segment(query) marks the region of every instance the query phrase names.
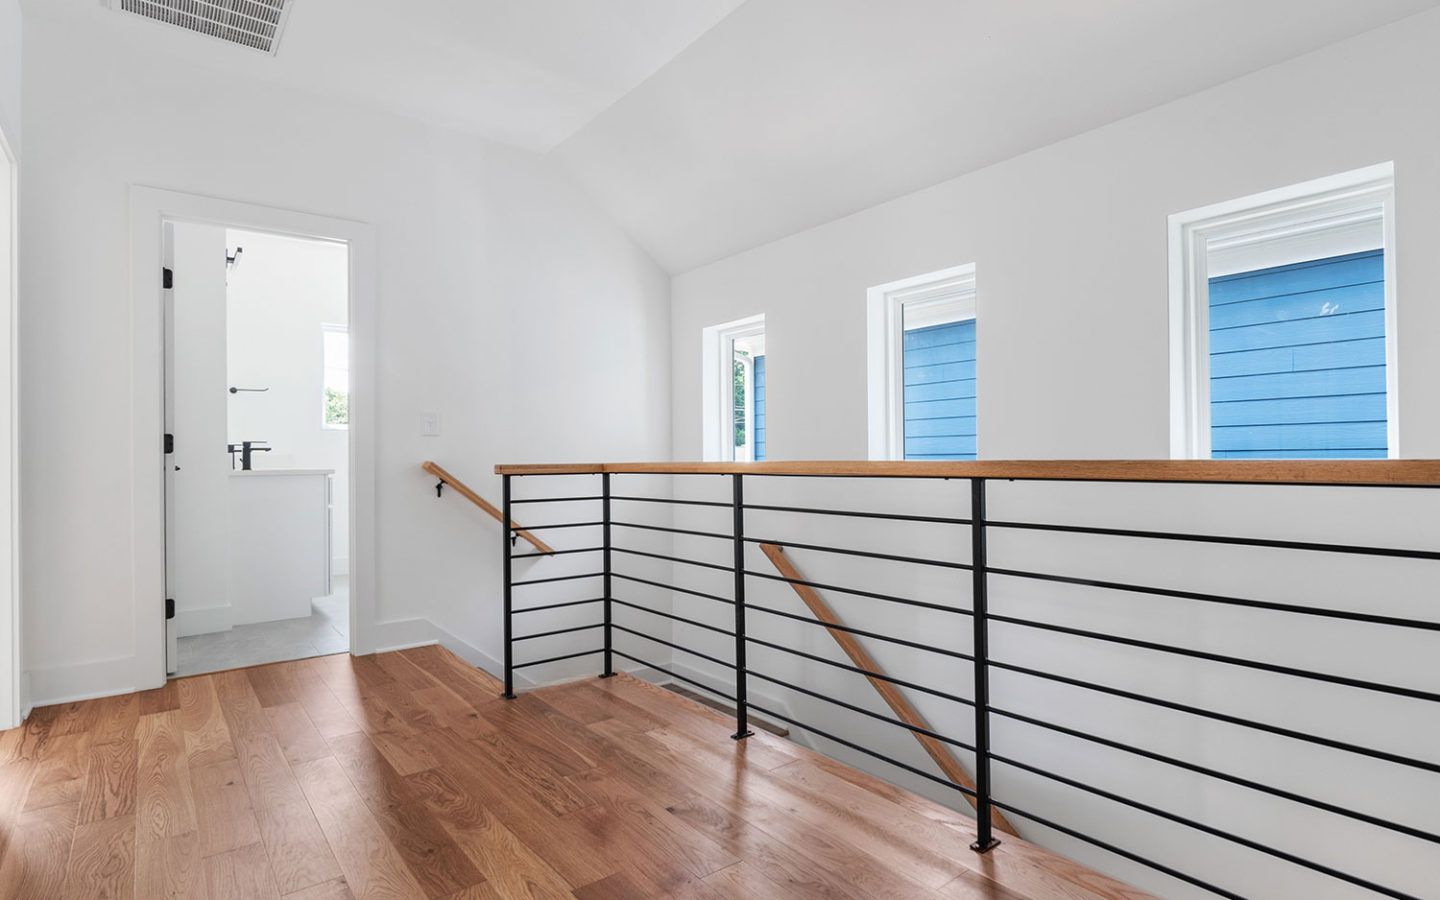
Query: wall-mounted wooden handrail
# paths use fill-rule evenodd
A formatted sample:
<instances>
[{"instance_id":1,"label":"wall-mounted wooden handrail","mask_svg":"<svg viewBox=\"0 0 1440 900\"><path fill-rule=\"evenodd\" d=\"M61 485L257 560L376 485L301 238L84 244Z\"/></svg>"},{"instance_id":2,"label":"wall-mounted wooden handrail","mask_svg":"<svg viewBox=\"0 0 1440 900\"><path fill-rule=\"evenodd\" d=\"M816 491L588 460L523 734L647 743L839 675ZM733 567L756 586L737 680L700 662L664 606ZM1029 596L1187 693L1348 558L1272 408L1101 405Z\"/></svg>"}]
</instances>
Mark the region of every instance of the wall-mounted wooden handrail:
<instances>
[{"instance_id":1,"label":"wall-mounted wooden handrail","mask_svg":"<svg viewBox=\"0 0 1440 900\"><path fill-rule=\"evenodd\" d=\"M813 587L795 582L807 581L778 545L763 543L759 547L782 576L790 580L793 588L817 620L827 625L843 625L826 600ZM974 781L946 744L926 734L911 731L915 738L944 774L954 783L971 791L975 790ZM867 675L867 679L898 718L906 724L932 732L936 731L894 683ZM826 629L856 667L870 671L884 674L880 666L851 632L833 628ZM1009 834L1019 835L1000 810L991 807L991 820L994 827ZM973 796L967 794L966 799L975 807L976 802Z\"/></svg>"},{"instance_id":2,"label":"wall-mounted wooden handrail","mask_svg":"<svg viewBox=\"0 0 1440 900\"><path fill-rule=\"evenodd\" d=\"M442 467L432 461L426 461L421 464L424 470L437 478L444 484L449 486L498 521L503 523L504 519L502 511L479 495L472 489ZM515 535L528 541L537 551L550 555L556 553L554 549L530 532L522 528L512 519L508 525Z\"/></svg>"},{"instance_id":3,"label":"wall-mounted wooden handrail","mask_svg":"<svg viewBox=\"0 0 1440 900\"><path fill-rule=\"evenodd\" d=\"M495 472L504 475L621 474L730 474L871 477L970 478L1025 480L1230 483L1235 484L1302 484L1404 486L1440 486L1440 459L1408 460L1040 460L1000 461L815 461L742 463L694 462L496 465Z\"/></svg>"}]
</instances>

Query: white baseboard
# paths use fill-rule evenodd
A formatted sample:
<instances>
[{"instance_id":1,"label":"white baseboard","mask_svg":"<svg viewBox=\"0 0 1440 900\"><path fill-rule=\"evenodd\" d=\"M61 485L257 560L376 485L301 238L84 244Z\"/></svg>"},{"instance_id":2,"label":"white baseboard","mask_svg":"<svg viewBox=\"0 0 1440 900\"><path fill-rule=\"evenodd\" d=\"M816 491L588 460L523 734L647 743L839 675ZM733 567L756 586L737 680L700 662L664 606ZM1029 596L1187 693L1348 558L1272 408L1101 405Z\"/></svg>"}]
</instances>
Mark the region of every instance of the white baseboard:
<instances>
[{"instance_id":1,"label":"white baseboard","mask_svg":"<svg viewBox=\"0 0 1440 900\"><path fill-rule=\"evenodd\" d=\"M136 659L132 656L30 671L30 704L31 708L135 692Z\"/></svg>"},{"instance_id":2,"label":"white baseboard","mask_svg":"<svg viewBox=\"0 0 1440 900\"><path fill-rule=\"evenodd\" d=\"M488 654L427 619L415 618L378 623L373 628L375 652L386 652L420 646L439 644L470 664L497 678L503 678L503 662ZM521 672L515 672L516 687L532 688L537 683Z\"/></svg>"},{"instance_id":3,"label":"white baseboard","mask_svg":"<svg viewBox=\"0 0 1440 900\"><path fill-rule=\"evenodd\" d=\"M732 692L731 687L709 675L682 663L671 662L671 670L678 674L728 693ZM755 679L751 679L748 691L749 695L767 707L777 710L788 718L795 719L793 710L787 701L774 695L755 690ZM813 750L815 745L804 730L783 722L776 722L762 714L751 713L752 718L764 720L789 731L789 739ZM659 678L656 683L663 684L672 680L680 686L693 689L693 686L679 679L671 679L667 672L659 672Z\"/></svg>"},{"instance_id":4,"label":"white baseboard","mask_svg":"<svg viewBox=\"0 0 1440 900\"><path fill-rule=\"evenodd\" d=\"M233 627L232 618L232 606L227 605L196 609L187 609L177 608L175 616L177 635L181 637L186 637L228 631Z\"/></svg>"}]
</instances>

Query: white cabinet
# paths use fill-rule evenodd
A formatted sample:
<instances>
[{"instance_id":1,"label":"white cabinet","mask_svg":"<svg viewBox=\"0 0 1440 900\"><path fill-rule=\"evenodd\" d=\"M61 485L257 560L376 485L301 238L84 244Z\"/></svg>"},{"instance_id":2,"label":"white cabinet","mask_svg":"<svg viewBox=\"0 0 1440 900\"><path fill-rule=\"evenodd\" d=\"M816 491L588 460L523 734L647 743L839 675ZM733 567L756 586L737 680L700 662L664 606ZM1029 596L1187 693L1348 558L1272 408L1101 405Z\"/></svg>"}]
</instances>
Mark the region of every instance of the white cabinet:
<instances>
[{"instance_id":1,"label":"white cabinet","mask_svg":"<svg viewBox=\"0 0 1440 900\"><path fill-rule=\"evenodd\" d=\"M229 488L229 598L233 625L310 616L312 599L329 595L332 551L332 470L273 469L232 472Z\"/></svg>"}]
</instances>

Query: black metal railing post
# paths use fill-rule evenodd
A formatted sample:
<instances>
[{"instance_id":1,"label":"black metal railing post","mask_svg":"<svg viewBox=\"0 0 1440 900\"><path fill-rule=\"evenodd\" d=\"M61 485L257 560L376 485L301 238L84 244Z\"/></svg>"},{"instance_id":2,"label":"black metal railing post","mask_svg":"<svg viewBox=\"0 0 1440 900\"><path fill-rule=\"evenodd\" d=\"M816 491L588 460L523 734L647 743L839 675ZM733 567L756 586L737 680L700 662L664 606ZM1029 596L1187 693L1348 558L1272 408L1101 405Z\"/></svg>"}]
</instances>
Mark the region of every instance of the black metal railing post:
<instances>
[{"instance_id":1,"label":"black metal railing post","mask_svg":"<svg viewBox=\"0 0 1440 900\"><path fill-rule=\"evenodd\" d=\"M753 735L748 726L746 643L745 607L745 557L743 475L737 473L732 475L733 495L733 554L734 576L736 709L736 732L731 736L737 741Z\"/></svg>"},{"instance_id":2,"label":"black metal railing post","mask_svg":"<svg viewBox=\"0 0 1440 900\"><path fill-rule=\"evenodd\" d=\"M603 567L603 643L604 649L602 678L613 677L612 618L612 552L611 529L611 490L610 473L601 473L602 495L602 545Z\"/></svg>"},{"instance_id":3,"label":"black metal railing post","mask_svg":"<svg viewBox=\"0 0 1440 900\"><path fill-rule=\"evenodd\" d=\"M986 528L986 487L984 478L971 478L972 596L975 735L975 804L977 819L977 840L970 848L982 854L999 844L992 834L992 807L990 771L988 625L988 586Z\"/></svg>"},{"instance_id":4,"label":"black metal railing post","mask_svg":"<svg viewBox=\"0 0 1440 900\"><path fill-rule=\"evenodd\" d=\"M502 539L504 668L504 698L514 699L513 671L512 610L512 552L510 539L512 518L511 499L511 475L505 473L502 477L502 526L500 530Z\"/></svg>"}]
</instances>

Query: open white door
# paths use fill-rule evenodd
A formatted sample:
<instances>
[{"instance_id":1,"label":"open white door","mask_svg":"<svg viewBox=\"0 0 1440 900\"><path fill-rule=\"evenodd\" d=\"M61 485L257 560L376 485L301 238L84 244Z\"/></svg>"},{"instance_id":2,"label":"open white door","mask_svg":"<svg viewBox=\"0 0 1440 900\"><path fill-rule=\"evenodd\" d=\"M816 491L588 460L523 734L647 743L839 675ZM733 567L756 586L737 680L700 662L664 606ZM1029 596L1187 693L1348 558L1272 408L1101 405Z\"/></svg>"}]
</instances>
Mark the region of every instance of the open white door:
<instances>
[{"instance_id":1,"label":"open white door","mask_svg":"<svg viewBox=\"0 0 1440 900\"><path fill-rule=\"evenodd\" d=\"M166 222L164 226L162 295L163 299L164 365L164 436L163 477L165 512L165 618L166 674L176 673L178 665L178 638L172 589L175 582L175 555L171 550L175 545L175 508L176 504L174 443L175 439L175 354L174 277L175 253L174 224Z\"/></svg>"}]
</instances>

